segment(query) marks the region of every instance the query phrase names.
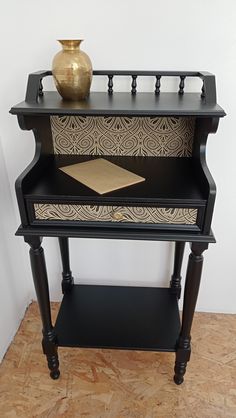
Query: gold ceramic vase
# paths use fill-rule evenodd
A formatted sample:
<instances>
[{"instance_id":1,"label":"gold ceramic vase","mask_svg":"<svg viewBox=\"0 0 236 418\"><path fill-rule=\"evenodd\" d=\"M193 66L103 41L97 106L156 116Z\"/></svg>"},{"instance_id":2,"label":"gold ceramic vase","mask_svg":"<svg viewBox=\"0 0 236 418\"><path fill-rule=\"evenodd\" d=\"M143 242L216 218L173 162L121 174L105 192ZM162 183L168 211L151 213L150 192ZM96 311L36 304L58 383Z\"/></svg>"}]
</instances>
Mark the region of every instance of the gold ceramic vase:
<instances>
[{"instance_id":1,"label":"gold ceramic vase","mask_svg":"<svg viewBox=\"0 0 236 418\"><path fill-rule=\"evenodd\" d=\"M52 73L56 87L60 95L66 100L72 100L76 101L85 99L89 93L92 80L92 65L90 59L86 53L80 50L80 44L83 40L59 40L62 46L62 50L55 55L52 65Z\"/></svg>"}]
</instances>

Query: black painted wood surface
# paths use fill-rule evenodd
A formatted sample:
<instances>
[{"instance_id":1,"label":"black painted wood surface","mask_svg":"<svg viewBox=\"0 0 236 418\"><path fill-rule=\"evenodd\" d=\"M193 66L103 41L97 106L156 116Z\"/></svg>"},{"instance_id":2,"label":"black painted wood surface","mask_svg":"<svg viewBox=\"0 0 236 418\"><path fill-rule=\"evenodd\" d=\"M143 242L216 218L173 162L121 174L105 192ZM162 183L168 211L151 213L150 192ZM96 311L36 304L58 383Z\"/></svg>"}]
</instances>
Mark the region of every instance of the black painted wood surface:
<instances>
[{"instance_id":1,"label":"black painted wood surface","mask_svg":"<svg viewBox=\"0 0 236 418\"><path fill-rule=\"evenodd\" d=\"M200 164L196 164L190 157L142 157L104 156L105 159L117 165L145 178L145 181L140 183L117 190L101 195L74 179L57 168L98 158L97 156L61 155L54 158L47 166L39 177L35 176L24 191L27 199L54 199L82 201L95 201L100 204L117 203L137 202L143 203L146 207L148 203L190 204L195 205L205 205L207 197L207 191L200 175L202 170Z\"/></svg>"},{"instance_id":2,"label":"black painted wood surface","mask_svg":"<svg viewBox=\"0 0 236 418\"><path fill-rule=\"evenodd\" d=\"M73 279L71 270L70 269L69 247L69 238L67 237L59 237L58 240L59 240L59 244L62 262L63 271L62 272L62 281L61 285L63 294L69 291L70 291L74 283L74 279Z\"/></svg>"},{"instance_id":3,"label":"black painted wood surface","mask_svg":"<svg viewBox=\"0 0 236 418\"><path fill-rule=\"evenodd\" d=\"M211 227L216 191L215 184L206 163L206 146L208 135L216 132L220 117L225 116L225 112L216 102L215 75L204 72L161 71L93 71L95 76L106 76L108 81L108 92L91 92L87 100L78 102L63 101L57 92L43 92L43 78L52 75L51 71L41 71L29 75L25 101L13 107L10 112L17 115L21 130L33 130L36 146L34 159L16 181L16 190L22 224L15 234L23 237L30 246L31 266L43 324L43 350L46 355L52 378L59 378L57 346L100 347L168 351L176 351L176 357L174 381L178 384L182 383L190 353L191 328L200 282L203 258L201 253L215 240ZM111 161L146 178L145 182L101 196L59 171L58 167L93 158L78 156L54 156L50 119L50 115L135 116L196 116L192 158L124 157L105 157ZM165 241L176 241L174 270L169 289L103 286L74 285L69 262L68 237ZM177 227L170 230L166 224L159 230L147 225L140 227L116 224L115 226L73 225L68 222L52 225L31 225L33 202L44 202L67 203L80 202L85 204L156 205L172 207L198 207L198 226L195 231ZM46 266L41 241L44 236L59 238L63 268L63 286L64 297L54 329L51 322ZM180 292L181 267L185 242L190 242L192 250L189 259L184 296L183 316L181 329L177 302ZM129 92L119 93L115 91L115 76L128 76L131 83ZM178 77L179 89L172 93L162 92L163 79L170 76ZM153 76L153 93L143 93L139 91L139 76ZM202 81L202 89L197 93L186 93L188 77L199 77Z\"/></svg>"},{"instance_id":4,"label":"black painted wood surface","mask_svg":"<svg viewBox=\"0 0 236 418\"><path fill-rule=\"evenodd\" d=\"M136 93L136 89L137 83L136 84L137 77L142 76L156 79L157 85L155 82L155 93L160 93L160 86L158 81L163 77L179 77L181 86L179 93L184 94L184 85L183 80L190 77L198 78L202 80L202 85L200 98L204 99L205 103L212 104L216 104L216 89L215 76L209 72L203 71L175 71L141 70L93 70L93 76L104 76L108 77L108 93L113 94L113 80L114 76L123 76L132 78L132 84L131 93ZM52 71L48 70L42 70L30 74L29 73L25 100L29 103L36 103L40 97L44 96L43 85L43 79L48 76L52 76ZM132 90L134 86L135 91ZM133 86L134 81L135 81L135 85Z\"/></svg>"},{"instance_id":5,"label":"black painted wood surface","mask_svg":"<svg viewBox=\"0 0 236 418\"><path fill-rule=\"evenodd\" d=\"M55 326L55 330L59 346L113 348L170 351L175 351L180 328L179 310L176 297L170 293L169 289L159 288L131 287L119 286L74 285L73 289L64 296Z\"/></svg>"},{"instance_id":6,"label":"black painted wood surface","mask_svg":"<svg viewBox=\"0 0 236 418\"><path fill-rule=\"evenodd\" d=\"M183 382L187 364L190 359L191 353L191 330L194 313L198 295L200 285L203 262L203 257L202 253L208 248L208 243L199 243L193 242L191 246L192 251L189 257L186 276L186 280L184 294L184 301L183 308L181 329L177 344L174 380L176 384L180 384Z\"/></svg>"},{"instance_id":7,"label":"black painted wood surface","mask_svg":"<svg viewBox=\"0 0 236 418\"><path fill-rule=\"evenodd\" d=\"M67 226L57 225L53 226L44 225L40 226L34 226L24 227L20 226L16 232L16 236L34 236L57 237L85 238L108 239L136 240L167 241L203 242L212 243L216 242L214 235L212 231L206 235L200 232L178 231L158 230L152 229L128 228L99 228L91 226L90 227L74 226Z\"/></svg>"},{"instance_id":8,"label":"black painted wood surface","mask_svg":"<svg viewBox=\"0 0 236 418\"><path fill-rule=\"evenodd\" d=\"M24 101L11 108L10 112L13 114L36 114L73 115L96 115L151 116L168 116L173 115L180 116L200 116L204 117L211 116L224 117L225 113L219 105L215 104L208 104L203 101L198 93L185 93L183 96L176 93L163 92L158 95L151 92L140 92L134 95L128 92L117 92L111 95L106 92L91 92L89 96L86 100L76 102L63 100L57 92L45 92L44 96L40 97L36 103L31 103Z\"/></svg>"},{"instance_id":9,"label":"black painted wood surface","mask_svg":"<svg viewBox=\"0 0 236 418\"><path fill-rule=\"evenodd\" d=\"M49 296L49 289L46 265L44 255L44 251L41 245L41 238L33 236L28 236L30 237L25 237L25 241L30 245L30 257L32 273L35 289L39 306L43 329L42 330L43 337L42 341L42 345L43 351L47 358L48 366L50 370L50 376L54 379L58 379L60 375L57 348L56 335L52 324L50 307Z\"/></svg>"},{"instance_id":10,"label":"black painted wood surface","mask_svg":"<svg viewBox=\"0 0 236 418\"><path fill-rule=\"evenodd\" d=\"M185 246L185 242L176 242L175 245L174 266L174 268L170 283L170 288L171 292L177 296L179 300L180 299L181 293L181 281L182 277L181 276L181 271Z\"/></svg>"}]
</instances>

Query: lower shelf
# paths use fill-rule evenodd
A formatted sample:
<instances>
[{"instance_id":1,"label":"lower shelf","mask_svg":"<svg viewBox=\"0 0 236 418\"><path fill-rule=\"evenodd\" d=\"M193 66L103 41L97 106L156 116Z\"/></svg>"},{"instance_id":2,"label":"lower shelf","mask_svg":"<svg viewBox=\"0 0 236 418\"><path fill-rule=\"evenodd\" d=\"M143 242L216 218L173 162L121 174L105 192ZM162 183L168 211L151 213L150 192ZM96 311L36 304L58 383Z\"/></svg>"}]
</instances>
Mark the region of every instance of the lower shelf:
<instances>
[{"instance_id":1,"label":"lower shelf","mask_svg":"<svg viewBox=\"0 0 236 418\"><path fill-rule=\"evenodd\" d=\"M56 322L55 329L59 346L74 347L106 348L129 349L161 351L175 351L176 344L180 329L180 319L177 298L170 293L169 289L163 288L86 285L74 285L71 291L64 295Z\"/></svg>"}]
</instances>

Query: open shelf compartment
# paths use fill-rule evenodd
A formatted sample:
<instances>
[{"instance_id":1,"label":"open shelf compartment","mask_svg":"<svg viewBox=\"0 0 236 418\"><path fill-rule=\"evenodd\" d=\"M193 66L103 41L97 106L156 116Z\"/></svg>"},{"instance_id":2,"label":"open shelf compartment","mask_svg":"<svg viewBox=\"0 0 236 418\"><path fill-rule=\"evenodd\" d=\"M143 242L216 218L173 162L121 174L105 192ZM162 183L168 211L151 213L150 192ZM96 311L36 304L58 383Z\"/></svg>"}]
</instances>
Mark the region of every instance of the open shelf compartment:
<instances>
[{"instance_id":1,"label":"open shelf compartment","mask_svg":"<svg viewBox=\"0 0 236 418\"><path fill-rule=\"evenodd\" d=\"M40 199L45 200L89 201L98 203L113 202L123 202L126 200L130 202L151 203L171 202L200 205L205 203L208 196L202 180L202 167L190 158L166 157L153 157L101 156L107 160L146 179L140 183L107 193L101 196L96 192L59 170L59 168L65 166L83 162L98 158L98 156L60 155L49 161L40 176L35 177L34 181L29 182L24 191L27 199L34 200Z\"/></svg>"},{"instance_id":2,"label":"open shelf compartment","mask_svg":"<svg viewBox=\"0 0 236 418\"><path fill-rule=\"evenodd\" d=\"M68 165L91 160L98 157L91 156L59 155L50 160L41 175L34 177L34 181L25 184L25 195L30 225L69 225L88 226L107 227L116 226L125 228L138 226L144 228L190 230L196 232L201 230L208 193L204 176L200 164L190 158L167 157L115 156L106 156L105 159L144 178L145 181L101 195L61 171L59 168ZM125 218L121 222L114 222L113 213L116 212Z\"/></svg>"},{"instance_id":3,"label":"open shelf compartment","mask_svg":"<svg viewBox=\"0 0 236 418\"><path fill-rule=\"evenodd\" d=\"M74 285L71 291L64 295L56 322L55 329L59 346L70 347L111 348L162 351L175 351L180 329L180 319L177 299L175 295L171 294L170 289L166 288L140 287L89 285Z\"/></svg>"}]
</instances>

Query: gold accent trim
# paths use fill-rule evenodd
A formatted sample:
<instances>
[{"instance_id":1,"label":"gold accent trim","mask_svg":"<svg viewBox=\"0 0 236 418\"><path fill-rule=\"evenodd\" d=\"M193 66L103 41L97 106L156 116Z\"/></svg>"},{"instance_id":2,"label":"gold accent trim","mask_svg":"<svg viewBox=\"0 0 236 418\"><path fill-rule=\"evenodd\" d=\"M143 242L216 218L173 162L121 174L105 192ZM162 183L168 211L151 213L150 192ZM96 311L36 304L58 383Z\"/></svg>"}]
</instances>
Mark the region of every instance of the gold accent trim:
<instances>
[{"instance_id":1,"label":"gold accent trim","mask_svg":"<svg viewBox=\"0 0 236 418\"><path fill-rule=\"evenodd\" d=\"M63 116L50 116L51 126L55 154L101 155L140 156L186 157L192 156L192 150L195 122L195 118L191 117L119 117Z\"/></svg>"},{"instance_id":2,"label":"gold accent trim","mask_svg":"<svg viewBox=\"0 0 236 418\"><path fill-rule=\"evenodd\" d=\"M113 211L115 212L111 213L111 215L113 219L113 220L120 221L125 220L126 218L124 214L118 211Z\"/></svg>"},{"instance_id":3,"label":"gold accent trim","mask_svg":"<svg viewBox=\"0 0 236 418\"><path fill-rule=\"evenodd\" d=\"M171 208L149 207L117 206L82 205L72 204L44 204L39 203L34 204L35 218L37 220L78 221L84 221L95 222L99 221L108 222L134 222L132 223L175 224L192 225L196 224L197 214L198 210L191 208Z\"/></svg>"}]
</instances>

